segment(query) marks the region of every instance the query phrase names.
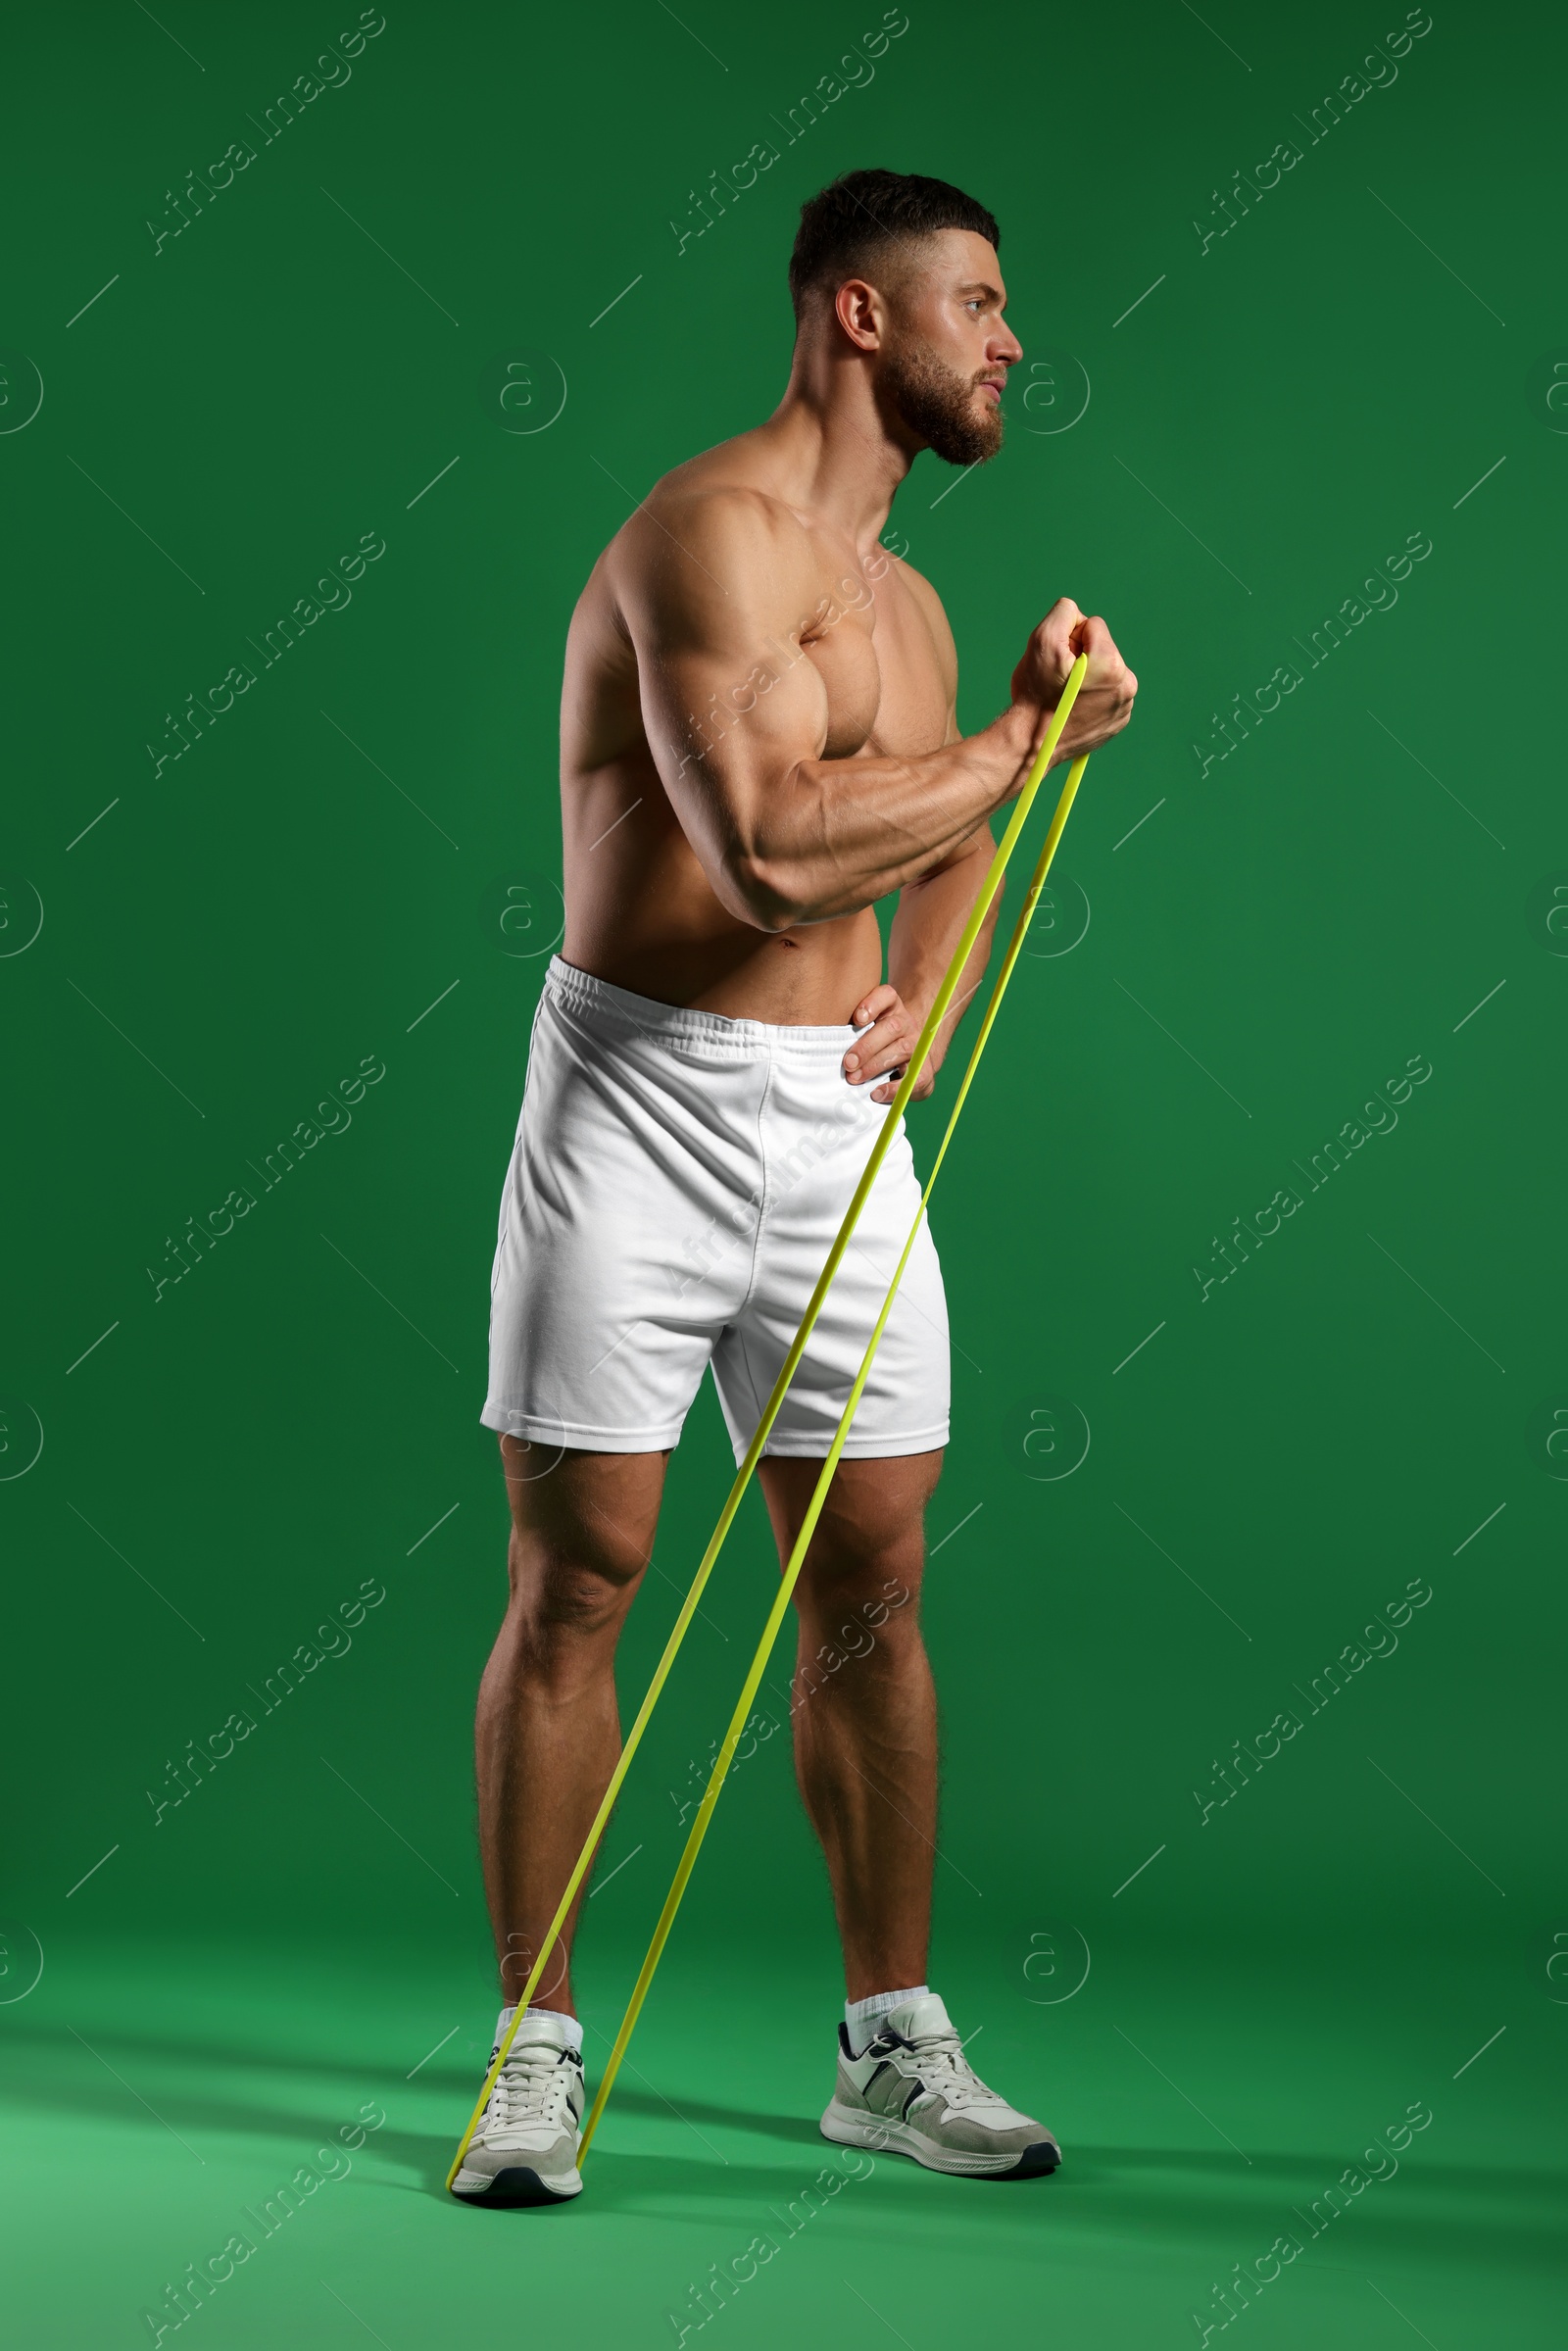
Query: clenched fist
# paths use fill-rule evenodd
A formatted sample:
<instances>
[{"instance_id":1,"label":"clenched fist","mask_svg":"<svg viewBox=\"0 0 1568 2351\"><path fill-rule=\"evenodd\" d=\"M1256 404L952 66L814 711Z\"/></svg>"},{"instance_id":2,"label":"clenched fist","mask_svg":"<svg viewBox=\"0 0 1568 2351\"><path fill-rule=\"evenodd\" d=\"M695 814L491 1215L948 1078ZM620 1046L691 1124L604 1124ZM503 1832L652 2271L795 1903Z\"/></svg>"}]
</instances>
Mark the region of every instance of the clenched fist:
<instances>
[{"instance_id":1,"label":"clenched fist","mask_svg":"<svg viewBox=\"0 0 1568 2351\"><path fill-rule=\"evenodd\" d=\"M1089 658L1087 671L1052 764L1063 763L1099 748L1122 730L1130 719L1138 681L1121 657L1103 619L1084 615L1071 598L1059 598L1034 631L1011 680L1012 705L1030 714L1034 744L1038 745L1055 709L1073 663L1081 653Z\"/></svg>"}]
</instances>

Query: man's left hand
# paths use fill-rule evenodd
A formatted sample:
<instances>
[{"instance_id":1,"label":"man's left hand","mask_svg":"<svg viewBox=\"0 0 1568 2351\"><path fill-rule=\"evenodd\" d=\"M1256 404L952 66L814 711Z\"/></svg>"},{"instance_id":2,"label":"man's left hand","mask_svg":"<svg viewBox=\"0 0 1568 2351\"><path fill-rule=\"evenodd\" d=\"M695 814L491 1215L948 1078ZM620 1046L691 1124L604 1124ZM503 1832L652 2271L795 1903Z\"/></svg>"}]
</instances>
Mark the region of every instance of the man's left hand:
<instances>
[{"instance_id":1,"label":"man's left hand","mask_svg":"<svg viewBox=\"0 0 1568 2351\"><path fill-rule=\"evenodd\" d=\"M924 1023L907 1008L897 990L885 982L870 990L851 1014L851 1025L861 1032L846 1054L843 1065L846 1080L853 1085L872 1084L871 1100L884 1104L893 1101ZM913 1088L911 1100L923 1100L933 1092L937 1063L929 1056Z\"/></svg>"}]
</instances>

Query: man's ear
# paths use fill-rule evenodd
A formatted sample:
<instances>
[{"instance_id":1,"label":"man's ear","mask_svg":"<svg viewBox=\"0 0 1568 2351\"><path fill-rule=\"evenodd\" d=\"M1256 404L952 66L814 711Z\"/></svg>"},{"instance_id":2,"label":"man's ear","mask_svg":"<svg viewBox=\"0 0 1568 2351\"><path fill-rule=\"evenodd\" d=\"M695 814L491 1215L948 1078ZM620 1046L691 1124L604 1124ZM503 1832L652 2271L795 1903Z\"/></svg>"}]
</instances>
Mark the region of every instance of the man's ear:
<instances>
[{"instance_id":1,"label":"man's ear","mask_svg":"<svg viewBox=\"0 0 1568 2351\"><path fill-rule=\"evenodd\" d=\"M866 280L849 279L840 286L835 297L835 313L842 330L857 349L869 352L878 349L883 338L883 308L881 296Z\"/></svg>"}]
</instances>

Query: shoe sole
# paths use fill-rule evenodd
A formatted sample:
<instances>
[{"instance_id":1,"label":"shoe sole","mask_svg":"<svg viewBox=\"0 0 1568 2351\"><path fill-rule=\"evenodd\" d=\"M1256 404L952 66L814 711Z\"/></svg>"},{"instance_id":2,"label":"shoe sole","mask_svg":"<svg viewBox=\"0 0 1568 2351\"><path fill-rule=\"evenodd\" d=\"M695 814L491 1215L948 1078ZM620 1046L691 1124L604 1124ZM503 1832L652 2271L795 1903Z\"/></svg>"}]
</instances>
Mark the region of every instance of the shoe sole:
<instances>
[{"instance_id":1,"label":"shoe sole","mask_svg":"<svg viewBox=\"0 0 1568 2351\"><path fill-rule=\"evenodd\" d=\"M532 2168L517 2166L504 2169L493 2176L460 2173L450 2192L458 2199L487 2208L519 2209L551 2205L568 2201L580 2194L583 2184L576 2170L547 2180ZM473 2184L464 2184L465 2177Z\"/></svg>"},{"instance_id":2,"label":"shoe sole","mask_svg":"<svg viewBox=\"0 0 1568 2351\"><path fill-rule=\"evenodd\" d=\"M1015 2156L1001 2159L967 2151L941 2148L909 2126L897 2122L875 2123L834 2101L825 2110L819 2126L822 2136L836 2143L906 2155L924 2167L951 2176L995 2180L1025 2179L1053 2174L1061 2161L1059 2148L1050 2138L1034 2143Z\"/></svg>"}]
</instances>

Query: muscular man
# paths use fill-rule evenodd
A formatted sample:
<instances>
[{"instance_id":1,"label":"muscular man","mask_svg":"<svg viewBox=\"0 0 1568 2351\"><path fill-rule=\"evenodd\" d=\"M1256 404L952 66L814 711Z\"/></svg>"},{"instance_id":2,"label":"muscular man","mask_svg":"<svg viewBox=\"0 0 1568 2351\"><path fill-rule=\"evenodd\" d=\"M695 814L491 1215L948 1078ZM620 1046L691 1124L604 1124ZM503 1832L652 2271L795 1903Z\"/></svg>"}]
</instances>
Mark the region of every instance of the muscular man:
<instances>
[{"instance_id":1,"label":"muscular man","mask_svg":"<svg viewBox=\"0 0 1568 2351\"><path fill-rule=\"evenodd\" d=\"M956 728L955 642L931 585L879 545L896 491L922 448L967 467L1001 449L1003 388L1021 348L1006 323L995 220L947 183L874 170L850 173L805 205L789 271L798 330L789 384L769 420L666 474L601 554L567 636L562 720L565 931L539 1004L495 1258L486 1425L499 1433L511 1505L510 1606L481 1684L476 1739L482 1856L505 1999L520 1989L620 1750L612 1655L653 1548L666 1464L708 1364L740 1461L984 876L994 846L988 819L1018 793L1077 652L1090 666L1056 760L1102 745L1128 722L1136 686L1103 622L1060 599L1029 637L1002 715L966 739ZM978 2081L926 1973L937 1799L936 1701L918 1623L924 1521L948 1436L947 1321L935 1246L922 1231L797 1588L796 1774L830 1875L849 1994L825 2136L898 2150L938 2171L996 2179L1048 2173L1060 2158L1054 2136ZM919 1198L909 1146L896 1138L758 1470L782 1561L788 1555ZM569 1927L513 2044L453 2192L482 2204L543 2204L575 2194L584 2079L569 1976ZM829 1679L805 1670L854 1614L878 1626L870 1650ZM987 926L916 1088L927 1095L991 948ZM897 894L886 978L875 903Z\"/></svg>"}]
</instances>

